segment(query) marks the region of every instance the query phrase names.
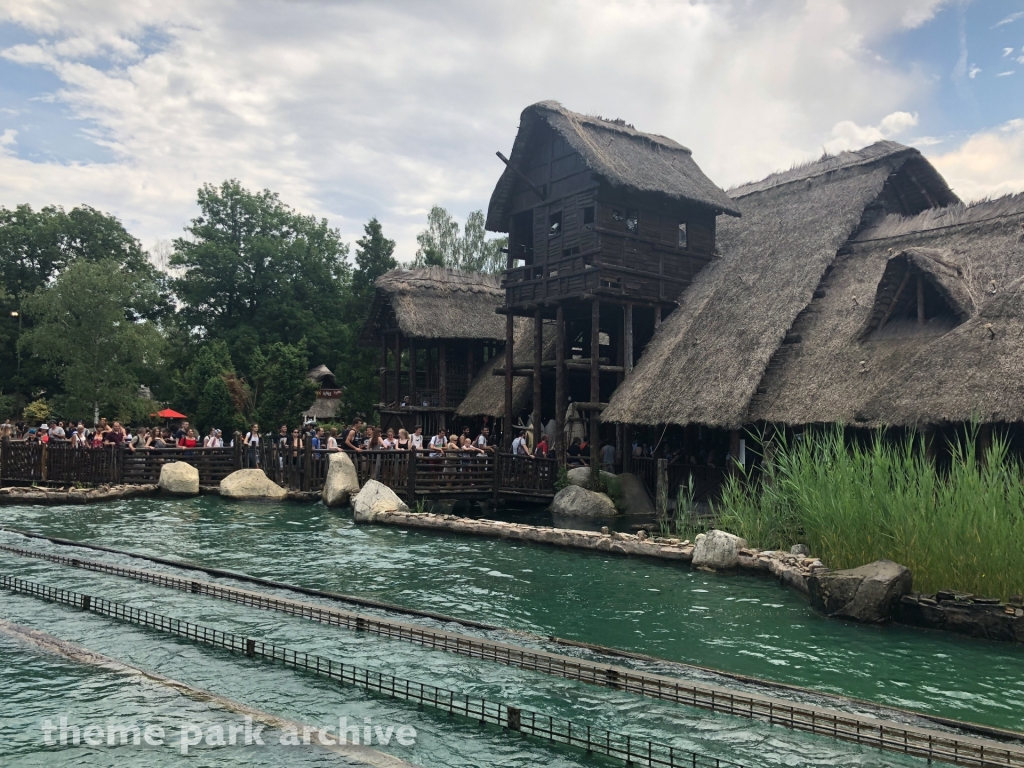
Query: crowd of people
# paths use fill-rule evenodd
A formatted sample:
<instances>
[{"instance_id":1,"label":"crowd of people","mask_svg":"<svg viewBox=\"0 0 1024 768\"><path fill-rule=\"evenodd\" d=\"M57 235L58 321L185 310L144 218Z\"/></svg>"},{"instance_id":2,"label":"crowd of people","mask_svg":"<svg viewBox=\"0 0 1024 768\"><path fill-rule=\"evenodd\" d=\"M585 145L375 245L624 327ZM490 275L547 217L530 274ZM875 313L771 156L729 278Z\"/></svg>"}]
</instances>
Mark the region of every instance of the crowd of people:
<instances>
[{"instance_id":1,"label":"crowd of people","mask_svg":"<svg viewBox=\"0 0 1024 768\"><path fill-rule=\"evenodd\" d=\"M43 422L35 428L23 422L13 423L6 421L0 426L0 439L25 442L58 445L70 445L76 448L122 447L132 451L137 450L172 448L224 447L222 431L213 428L205 438L200 438L196 430L191 428L187 421L176 427L152 427L141 426L133 430L115 419L111 424L106 418L101 418L96 426L88 427L81 421L76 422L54 421L53 425Z\"/></svg>"}]
</instances>

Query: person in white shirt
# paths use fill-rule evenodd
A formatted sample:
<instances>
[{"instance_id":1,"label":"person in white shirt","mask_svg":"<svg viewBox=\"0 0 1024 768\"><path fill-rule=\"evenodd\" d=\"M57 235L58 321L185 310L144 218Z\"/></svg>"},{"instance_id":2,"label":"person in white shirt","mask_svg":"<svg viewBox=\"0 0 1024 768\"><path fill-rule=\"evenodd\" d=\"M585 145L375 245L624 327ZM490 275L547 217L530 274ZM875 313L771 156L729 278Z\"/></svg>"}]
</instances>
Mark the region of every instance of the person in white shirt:
<instances>
[{"instance_id":1,"label":"person in white shirt","mask_svg":"<svg viewBox=\"0 0 1024 768\"><path fill-rule=\"evenodd\" d=\"M484 426L475 442L476 447L480 449L487 449L489 446L489 429Z\"/></svg>"},{"instance_id":2,"label":"person in white shirt","mask_svg":"<svg viewBox=\"0 0 1024 768\"><path fill-rule=\"evenodd\" d=\"M412 449L422 450L423 446L423 431L422 427L418 426L410 437L410 441Z\"/></svg>"},{"instance_id":3,"label":"person in white shirt","mask_svg":"<svg viewBox=\"0 0 1024 768\"><path fill-rule=\"evenodd\" d=\"M524 456L532 458L532 454L530 452L525 432L520 432L518 436L513 440L511 448L512 454L515 456Z\"/></svg>"},{"instance_id":4,"label":"person in white shirt","mask_svg":"<svg viewBox=\"0 0 1024 768\"><path fill-rule=\"evenodd\" d=\"M438 457L442 455L444 449L447 445L446 431L441 427L435 436L432 437L429 444L431 450L430 457Z\"/></svg>"}]
</instances>

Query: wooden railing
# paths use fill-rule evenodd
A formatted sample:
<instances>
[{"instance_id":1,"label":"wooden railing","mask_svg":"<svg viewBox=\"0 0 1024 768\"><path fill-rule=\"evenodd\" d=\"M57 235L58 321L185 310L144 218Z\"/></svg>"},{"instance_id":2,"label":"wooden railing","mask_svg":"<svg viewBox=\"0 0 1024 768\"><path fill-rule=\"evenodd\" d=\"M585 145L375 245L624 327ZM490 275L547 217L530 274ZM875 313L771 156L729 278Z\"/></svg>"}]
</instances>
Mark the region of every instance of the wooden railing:
<instances>
[{"instance_id":1,"label":"wooden railing","mask_svg":"<svg viewBox=\"0 0 1024 768\"><path fill-rule=\"evenodd\" d=\"M313 447L309 439L300 446L283 445L267 436L256 449L240 445L222 448L175 448L131 450L123 447L75 448L69 443L42 444L6 440L0 447L0 480L5 484L72 484L95 485L105 483L156 484L163 464L180 460L198 468L201 486L213 486L237 468L260 468L276 483L293 491L313 493L323 490L331 452ZM386 484L410 502L417 499L496 495L505 496L549 497L553 495L558 463L553 459L469 451L433 451L429 449L412 451L368 450L359 452L345 451L353 461L361 485L371 479Z\"/></svg>"},{"instance_id":2,"label":"wooden railing","mask_svg":"<svg viewBox=\"0 0 1024 768\"><path fill-rule=\"evenodd\" d=\"M668 499L675 499L681 487L687 485L691 476L693 480L695 502L708 502L716 500L725 479L726 473L724 469L705 465L676 464L668 464ZM641 479L653 499L657 491L657 459L650 457L630 457L631 472Z\"/></svg>"}]
</instances>

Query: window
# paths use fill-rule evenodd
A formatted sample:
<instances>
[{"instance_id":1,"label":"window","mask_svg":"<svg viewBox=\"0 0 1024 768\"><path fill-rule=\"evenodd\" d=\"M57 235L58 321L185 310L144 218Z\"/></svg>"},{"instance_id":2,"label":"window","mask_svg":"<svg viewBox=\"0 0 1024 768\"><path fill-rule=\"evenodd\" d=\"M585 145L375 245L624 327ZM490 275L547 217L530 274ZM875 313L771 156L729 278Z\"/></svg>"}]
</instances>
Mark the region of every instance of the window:
<instances>
[{"instance_id":1,"label":"window","mask_svg":"<svg viewBox=\"0 0 1024 768\"><path fill-rule=\"evenodd\" d=\"M561 211L554 213L549 215L549 237L555 237L561 234L562 226L562 213Z\"/></svg>"},{"instance_id":2,"label":"window","mask_svg":"<svg viewBox=\"0 0 1024 768\"><path fill-rule=\"evenodd\" d=\"M593 225L595 220L595 210L594 206L588 206L583 209L583 222L584 226Z\"/></svg>"},{"instance_id":3,"label":"window","mask_svg":"<svg viewBox=\"0 0 1024 768\"><path fill-rule=\"evenodd\" d=\"M631 209L627 209L626 214L626 227L627 231L634 234L638 234L639 228L639 214L637 210Z\"/></svg>"},{"instance_id":4,"label":"window","mask_svg":"<svg viewBox=\"0 0 1024 768\"><path fill-rule=\"evenodd\" d=\"M688 248L687 224L685 222L678 225L678 247L684 249Z\"/></svg>"},{"instance_id":5,"label":"window","mask_svg":"<svg viewBox=\"0 0 1024 768\"><path fill-rule=\"evenodd\" d=\"M612 209L612 217L613 221L618 222L623 221L625 217L623 211L620 209Z\"/></svg>"},{"instance_id":6,"label":"window","mask_svg":"<svg viewBox=\"0 0 1024 768\"><path fill-rule=\"evenodd\" d=\"M579 247L574 247L576 246L565 249L564 248L562 253L563 257L567 257L578 254L580 251Z\"/></svg>"}]
</instances>

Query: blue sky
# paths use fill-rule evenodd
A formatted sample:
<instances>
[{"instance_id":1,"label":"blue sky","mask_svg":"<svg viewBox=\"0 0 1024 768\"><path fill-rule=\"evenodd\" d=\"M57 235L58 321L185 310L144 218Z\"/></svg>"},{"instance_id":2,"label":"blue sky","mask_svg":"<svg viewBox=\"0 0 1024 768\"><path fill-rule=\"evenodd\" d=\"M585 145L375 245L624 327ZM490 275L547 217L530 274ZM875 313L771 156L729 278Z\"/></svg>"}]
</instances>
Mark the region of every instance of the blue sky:
<instances>
[{"instance_id":1,"label":"blue sky","mask_svg":"<svg viewBox=\"0 0 1024 768\"><path fill-rule=\"evenodd\" d=\"M352 242L371 215L380 218L403 258L411 258L431 204L443 204L459 217L485 206L501 169L493 153L511 146L523 107L551 97L578 111L625 118L639 128L671 136L693 149L699 165L724 188L820 155L886 138L918 146L966 200L1024 190L1024 0L691 0L520 0L514 4L462 0L425 4L409 0L256 0L208 3L197 0L0 0L0 205L89 204L119 216L147 247L163 250L194 213L197 186L233 177L252 187L273 189L299 210L326 217Z\"/></svg>"}]
</instances>

